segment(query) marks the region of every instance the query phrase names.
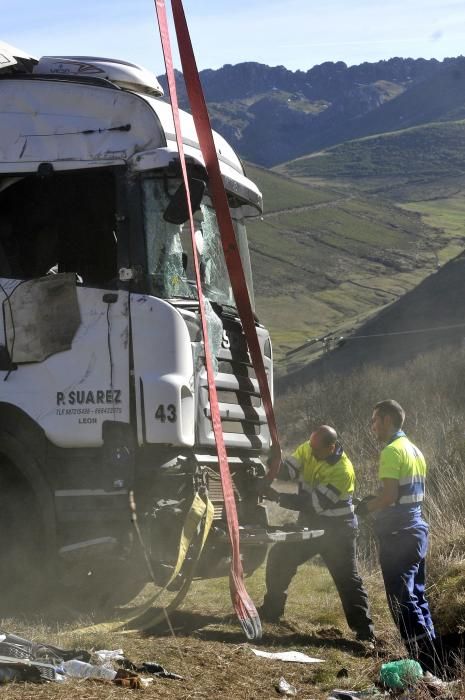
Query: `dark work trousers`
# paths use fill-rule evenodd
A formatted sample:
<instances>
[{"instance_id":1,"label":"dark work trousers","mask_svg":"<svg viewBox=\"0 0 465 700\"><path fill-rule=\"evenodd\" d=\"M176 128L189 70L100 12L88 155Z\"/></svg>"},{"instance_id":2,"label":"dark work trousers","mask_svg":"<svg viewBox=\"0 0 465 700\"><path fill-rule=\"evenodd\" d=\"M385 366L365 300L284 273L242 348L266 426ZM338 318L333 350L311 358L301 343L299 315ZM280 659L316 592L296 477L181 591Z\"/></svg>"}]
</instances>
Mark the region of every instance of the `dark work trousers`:
<instances>
[{"instance_id":1,"label":"dark work trousers","mask_svg":"<svg viewBox=\"0 0 465 700\"><path fill-rule=\"evenodd\" d=\"M267 590L264 600L264 608L268 611L279 615L283 613L289 585L299 566L316 555L320 554L332 577L338 591L349 627L363 638L369 638L373 633L373 623L370 615L367 595L357 568L356 557L356 542L358 530L345 525L334 526L319 538L294 544L279 543L273 546L268 556L266 572L266 584ZM308 592L311 596L311 585Z\"/></svg>"},{"instance_id":2,"label":"dark work trousers","mask_svg":"<svg viewBox=\"0 0 465 700\"><path fill-rule=\"evenodd\" d=\"M409 655L415 658L423 651L427 653L435 637L434 627L425 593L425 559L428 543L428 525L420 520L420 524L389 533L378 534L380 563L388 602L392 616L406 645Z\"/></svg>"}]
</instances>

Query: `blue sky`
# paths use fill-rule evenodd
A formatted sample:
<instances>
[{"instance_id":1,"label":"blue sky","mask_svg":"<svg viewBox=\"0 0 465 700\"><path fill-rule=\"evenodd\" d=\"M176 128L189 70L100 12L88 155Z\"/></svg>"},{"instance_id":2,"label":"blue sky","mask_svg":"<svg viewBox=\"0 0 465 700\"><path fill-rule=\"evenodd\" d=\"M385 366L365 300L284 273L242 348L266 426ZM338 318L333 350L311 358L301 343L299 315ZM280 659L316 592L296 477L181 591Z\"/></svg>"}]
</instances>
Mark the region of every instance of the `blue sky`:
<instances>
[{"instance_id":1,"label":"blue sky","mask_svg":"<svg viewBox=\"0 0 465 700\"><path fill-rule=\"evenodd\" d=\"M185 0L185 8L191 32L199 68L217 68L226 63L256 61L272 65L283 65L292 70L309 68L321 62L343 60L349 65L389 58L393 56L435 58L465 54L465 0L291 0ZM58 0L0 0L1 25L0 38L36 55L53 54L99 55L123 59L142 64L158 73L163 71L153 0L81 0L77 2Z\"/></svg>"}]
</instances>

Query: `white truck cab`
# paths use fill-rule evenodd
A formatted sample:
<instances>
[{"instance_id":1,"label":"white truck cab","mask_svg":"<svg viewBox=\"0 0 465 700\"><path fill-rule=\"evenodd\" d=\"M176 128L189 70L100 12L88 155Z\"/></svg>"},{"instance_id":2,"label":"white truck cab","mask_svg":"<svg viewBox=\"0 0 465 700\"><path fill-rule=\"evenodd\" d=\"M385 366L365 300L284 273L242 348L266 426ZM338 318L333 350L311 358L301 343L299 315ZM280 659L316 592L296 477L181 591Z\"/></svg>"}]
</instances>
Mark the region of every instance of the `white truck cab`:
<instances>
[{"instance_id":1,"label":"white truck cab","mask_svg":"<svg viewBox=\"0 0 465 700\"><path fill-rule=\"evenodd\" d=\"M103 595L115 594L115 572L135 555L130 524L128 494L133 489L154 568L162 581L171 567L185 513L197 488L206 487L215 506L215 526L204 556L203 576L223 574L229 557L222 494L212 428L190 238L171 109L155 76L138 66L116 60L91 57L34 57L0 42L0 304L0 543L10 552L9 577L24 575L24 551L32 564L38 555L52 566L58 581L72 588L93 577ZM269 449L269 434L260 394L228 278L215 212L209 199L208 180L191 115L182 112L182 130L195 211L196 235L223 430L233 476L240 522L245 527L266 527L266 515L259 501L257 486L265 471L259 456ZM246 231L246 218L261 212L261 194L226 141L216 133L214 137L251 299L253 290ZM257 331L270 384L272 380L272 352L268 332L257 320ZM244 549L244 569L249 572L262 562L266 547ZM122 598L133 594L141 582L134 581Z\"/></svg>"}]
</instances>

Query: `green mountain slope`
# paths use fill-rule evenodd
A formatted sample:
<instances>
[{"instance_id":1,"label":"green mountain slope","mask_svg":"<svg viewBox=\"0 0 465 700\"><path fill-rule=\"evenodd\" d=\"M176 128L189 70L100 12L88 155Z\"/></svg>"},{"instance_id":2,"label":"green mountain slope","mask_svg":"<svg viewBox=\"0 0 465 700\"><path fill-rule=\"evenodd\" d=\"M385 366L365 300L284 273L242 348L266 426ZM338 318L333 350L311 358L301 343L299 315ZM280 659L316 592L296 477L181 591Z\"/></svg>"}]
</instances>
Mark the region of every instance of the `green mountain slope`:
<instances>
[{"instance_id":1,"label":"green mountain slope","mask_svg":"<svg viewBox=\"0 0 465 700\"><path fill-rule=\"evenodd\" d=\"M330 187L320 188L310 187L284 175L280 175L273 171L251 164L246 164L245 168L247 176L258 184L263 195L265 213L297 207L312 205L334 200L338 195L336 190L332 190Z\"/></svg>"},{"instance_id":2,"label":"green mountain slope","mask_svg":"<svg viewBox=\"0 0 465 700\"><path fill-rule=\"evenodd\" d=\"M291 174L303 183L342 188L346 193L367 196L375 195L391 202L404 210L420 214L424 224L442 231L443 240L447 248L437 257L440 263L461 251L465 245L465 120L453 122L439 122L351 141L344 143L322 152L292 161L276 168L282 174Z\"/></svg>"},{"instance_id":3,"label":"green mountain slope","mask_svg":"<svg viewBox=\"0 0 465 700\"><path fill-rule=\"evenodd\" d=\"M257 310L262 320L271 330L277 358L282 360L286 351L312 337L346 325L354 325L411 289L436 268L438 257L442 255L447 259L458 251L447 248L449 240L442 230L424 223L420 214L397 206L390 201L334 187L310 187L263 169L248 166L247 172L264 191L265 214L250 220L248 227L257 301ZM283 362L282 372L289 367Z\"/></svg>"},{"instance_id":4,"label":"green mountain slope","mask_svg":"<svg viewBox=\"0 0 465 700\"><path fill-rule=\"evenodd\" d=\"M400 366L419 355L433 350L448 348L451 353L463 352L465 333L465 316L463 308L463 300L465 293L465 254L461 254L447 264L435 274L431 275L410 292L363 324L353 333L347 333L343 346L324 355L278 381L278 389L283 390L291 386L301 386L312 379L320 378L327 374L347 374L363 366L374 365L386 367Z\"/></svg>"},{"instance_id":5,"label":"green mountain slope","mask_svg":"<svg viewBox=\"0 0 465 700\"><path fill-rule=\"evenodd\" d=\"M415 238L411 237L411 225L402 219L402 214L413 214L418 237L417 242L420 265L416 267L418 284L420 279L463 251L465 247L465 121L460 120L452 122L437 122L342 143L327 150L291 161L277 168L280 174L291 174L307 186L330 187L344 193L350 202L363 202L364 208L368 205L376 209L377 227L391 207L395 215L390 219L406 247L397 250L396 255L415 246ZM318 342L304 348L292 356L286 364L286 370L292 372L315 360L324 350L323 344ZM351 332L360 325L360 317L347 315L331 328L324 327L337 337ZM404 273L388 275L384 270L380 276L381 281L401 282ZM381 249L383 255L394 245L383 233ZM426 250L437 256L436 265L430 266ZM368 232L370 243L377 245L373 230ZM443 314L447 315L449 309L445 308ZM340 287L347 289L347 282Z\"/></svg>"},{"instance_id":6,"label":"green mountain slope","mask_svg":"<svg viewBox=\"0 0 465 700\"><path fill-rule=\"evenodd\" d=\"M414 126L429 124L436 121L450 121L463 119L465 115L465 57L459 57L450 61L444 61L435 73L429 75L427 79L405 86L406 89L392 99L383 101L376 109L347 118L335 134L331 124L329 130L320 135L320 144L328 146L348 140L386 132L401 130Z\"/></svg>"},{"instance_id":7,"label":"green mountain slope","mask_svg":"<svg viewBox=\"0 0 465 700\"><path fill-rule=\"evenodd\" d=\"M465 120L450 122L438 122L394 132L380 134L343 143L319 153L297 159L277 167L276 171L297 178L321 178L335 180L350 180L352 185L372 190L384 180L387 190L397 181L408 182L422 180L422 184L429 180L448 179L465 176Z\"/></svg>"}]
</instances>

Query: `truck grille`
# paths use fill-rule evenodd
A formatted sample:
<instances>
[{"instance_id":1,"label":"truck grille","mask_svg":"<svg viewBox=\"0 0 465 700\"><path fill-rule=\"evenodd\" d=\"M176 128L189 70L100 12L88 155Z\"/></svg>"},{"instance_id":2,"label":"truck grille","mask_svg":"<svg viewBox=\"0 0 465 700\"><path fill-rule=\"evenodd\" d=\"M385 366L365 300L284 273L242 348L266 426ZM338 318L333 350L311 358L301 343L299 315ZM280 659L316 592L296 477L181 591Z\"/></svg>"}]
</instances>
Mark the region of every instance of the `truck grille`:
<instances>
[{"instance_id":1,"label":"truck grille","mask_svg":"<svg viewBox=\"0 0 465 700\"><path fill-rule=\"evenodd\" d=\"M221 520L225 519L224 506L224 499L221 481L219 474L215 475L210 473L208 477L208 492L209 498L213 505L214 509L214 520ZM235 485L233 484L236 499L238 495Z\"/></svg>"},{"instance_id":2,"label":"truck grille","mask_svg":"<svg viewBox=\"0 0 465 700\"><path fill-rule=\"evenodd\" d=\"M224 321L224 327L227 337L226 347L221 347L216 356L218 370L215 377L220 413L226 446L260 450L267 449L269 444L269 433L257 379L247 349L244 335L239 324L231 321ZM204 365L199 373L197 406L198 414L198 445L214 445L206 370ZM257 328L262 349L268 337L267 331ZM269 379L272 369L270 358L264 357L265 368Z\"/></svg>"}]
</instances>

